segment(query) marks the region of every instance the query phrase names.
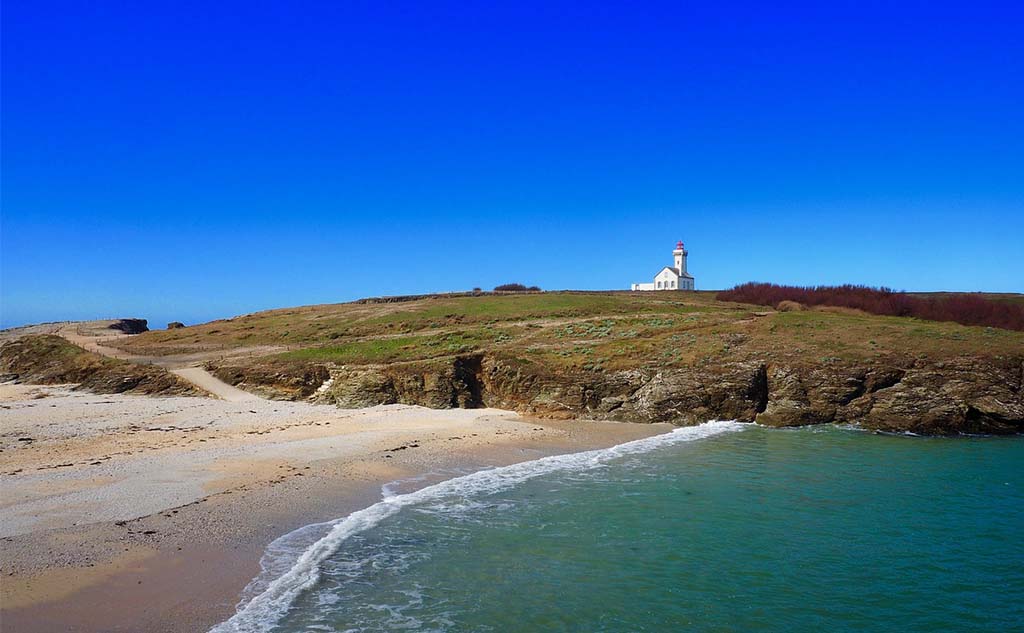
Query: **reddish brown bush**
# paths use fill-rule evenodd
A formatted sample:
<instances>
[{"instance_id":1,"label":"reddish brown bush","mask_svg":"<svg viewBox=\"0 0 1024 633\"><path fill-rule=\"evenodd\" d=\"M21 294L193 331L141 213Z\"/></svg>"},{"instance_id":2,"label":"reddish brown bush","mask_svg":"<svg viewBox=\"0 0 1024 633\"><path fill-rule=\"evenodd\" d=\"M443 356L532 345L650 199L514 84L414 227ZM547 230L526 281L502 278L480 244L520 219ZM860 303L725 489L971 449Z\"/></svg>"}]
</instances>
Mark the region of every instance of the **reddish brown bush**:
<instances>
[{"instance_id":1,"label":"reddish brown bush","mask_svg":"<svg viewBox=\"0 0 1024 633\"><path fill-rule=\"evenodd\" d=\"M913 296L884 287L878 288L851 285L833 286L801 287L752 282L737 286L730 290L718 293L719 300L775 306L784 301L791 301L810 306L831 306L851 308L878 315L903 316L938 321L951 321L967 325L979 325L1024 331L1024 306L992 300L973 294L961 294L938 298L925 298Z\"/></svg>"},{"instance_id":2,"label":"reddish brown bush","mask_svg":"<svg viewBox=\"0 0 1024 633\"><path fill-rule=\"evenodd\" d=\"M504 284L495 287L493 291L502 292L537 292L541 290L538 286L530 286L528 287L522 284L516 283L510 283Z\"/></svg>"}]
</instances>

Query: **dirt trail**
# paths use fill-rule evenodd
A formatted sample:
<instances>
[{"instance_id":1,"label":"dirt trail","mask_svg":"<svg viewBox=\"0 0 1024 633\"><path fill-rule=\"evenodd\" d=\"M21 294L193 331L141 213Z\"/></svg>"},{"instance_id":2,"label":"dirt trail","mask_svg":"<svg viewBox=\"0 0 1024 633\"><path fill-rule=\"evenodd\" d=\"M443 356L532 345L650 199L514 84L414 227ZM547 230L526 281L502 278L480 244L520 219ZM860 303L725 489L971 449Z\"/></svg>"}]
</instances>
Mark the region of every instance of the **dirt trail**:
<instances>
[{"instance_id":1,"label":"dirt trail","mask_svg":"<svg viewBox=\"0 0 1024 633\"><path fill-rule=\"evenodd\" d=\"M54 333L72 343L92 352L109 357L136 362L141 362L128 353L105 345L108 341L129 336L125 334L90 335L82 333L79 323L70 323L61 327Z\"/></svg>"},{"instance_id":2,"label":"dirt trail","mask_svg":"<svg viewBox=\"0 0 1024 633\"><path fill-rule=\"evenodd\" d=\"M193 359L184 360L171 358L150 357L134 355L119 349L105 345L108 341L121 339L129 335L119 334L90 335L83 332L82 323L72 323L59 328L55 333L71 342L92 352L105 356L142 364L158 365L219 398L228 402L242 402L263 400L259 396L239 389L220 380L195 363Z\"/></svg>"},{"instance_id":3,"label":"dirt trail","mask_svg":"<svg viewBox=\"0 0 1024 633\"><path fill-rule=\"evenodd\" d=\"M242 390L221 381L201 367L188 367L169 370L171 372L203 389L228 402L242 402L263 400L259 396Z\"/></svg>"}]
</instances>

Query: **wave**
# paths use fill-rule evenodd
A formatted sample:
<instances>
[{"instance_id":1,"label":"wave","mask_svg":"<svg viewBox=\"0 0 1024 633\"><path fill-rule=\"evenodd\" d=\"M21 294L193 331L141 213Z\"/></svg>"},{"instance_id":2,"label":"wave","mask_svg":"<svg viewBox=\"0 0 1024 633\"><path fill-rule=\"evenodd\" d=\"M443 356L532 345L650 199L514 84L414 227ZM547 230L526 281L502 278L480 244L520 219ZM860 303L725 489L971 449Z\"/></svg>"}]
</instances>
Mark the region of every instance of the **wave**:
<instances>
[{"instance_id":1,"label":"wave","mask_svg":"<svg viewBox=\"0 0 1024 633\"><path fill-rule=\"evenodd\" d=\"M373 505L333 521L306 526L272 543L262 563L264 572L248 589L234 616L211 629L210 633L259 633L272 630L297 597L319 581L321 563L334 554L345 541L355 535L371 529L407 507L438 501L450 497L471 497L496 493L543 475L565 471L580 471L602 466L609 461L626 456L649 452L660 447L702 439L728 432L738 431L750 425L733 421L711 421L697 426L678 428L668 433L621 444L605 449L550 456L530 461L480 471L441 482L410 493L387 496ZM295 557L293 552L296 538L325 532Z\"/></svg>"}]
</instances>

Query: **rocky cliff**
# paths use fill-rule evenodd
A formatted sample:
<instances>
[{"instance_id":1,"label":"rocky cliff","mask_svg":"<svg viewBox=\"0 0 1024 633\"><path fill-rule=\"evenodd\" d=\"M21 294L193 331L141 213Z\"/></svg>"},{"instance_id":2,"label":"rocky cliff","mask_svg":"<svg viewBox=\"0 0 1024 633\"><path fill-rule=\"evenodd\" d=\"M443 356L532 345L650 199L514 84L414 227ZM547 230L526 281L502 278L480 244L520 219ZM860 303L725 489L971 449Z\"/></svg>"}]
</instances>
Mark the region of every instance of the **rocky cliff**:
<instances>
[{"instance_id":1,"label":"rocky cliff","mask_svg":"<svg viewBox=\"0 0 1024 633\"><path fill-rule=\"evenodd\" d=\"M475 354L441 360L357 366L308 365L298 372L293 364L274 368L230 367L213 368L221 379L268 396L291 399L307 398L348 408L397 403L443 408L490 406L550 417L583 417L629 422L667 422L683 426L713 419L738 419L777 427L842 422L882 431L938 435L975 434L1007 434L1024 432L1024 356L991 360L928 361L917 359L891 359L868 364L829 362L817 366L754 360L659 370L584 371L552 372L540 364L512 356Z\"/></svg>"}]
</instances>

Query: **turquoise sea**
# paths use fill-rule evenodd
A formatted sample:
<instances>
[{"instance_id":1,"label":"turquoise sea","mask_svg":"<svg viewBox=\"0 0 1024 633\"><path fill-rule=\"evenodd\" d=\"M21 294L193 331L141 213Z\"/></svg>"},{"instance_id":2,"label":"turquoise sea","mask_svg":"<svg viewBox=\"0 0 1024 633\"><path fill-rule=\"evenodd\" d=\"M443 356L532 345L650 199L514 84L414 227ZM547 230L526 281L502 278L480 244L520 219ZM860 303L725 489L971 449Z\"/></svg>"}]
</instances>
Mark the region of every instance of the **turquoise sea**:
<instances>
[{"instance_id":1,"label":"turquoise sea","mask_svg":"<svg viewBox=\"0 0 1024 633\"><path fill-rule=\"evenodd\" d=\"M554 457L460 477L405 494L392 490L382 503L334 522L311 526L280 539L267 551L264 573L251 585L237 615L215 631L654 631L917 632L1024 631L1024 438L925 438L880 435L833 427L776 430L728 422L714 422L607 450Z\"/></svg>"}]
</instances>

